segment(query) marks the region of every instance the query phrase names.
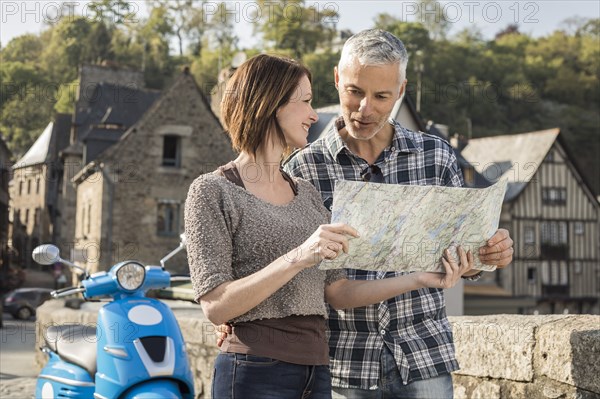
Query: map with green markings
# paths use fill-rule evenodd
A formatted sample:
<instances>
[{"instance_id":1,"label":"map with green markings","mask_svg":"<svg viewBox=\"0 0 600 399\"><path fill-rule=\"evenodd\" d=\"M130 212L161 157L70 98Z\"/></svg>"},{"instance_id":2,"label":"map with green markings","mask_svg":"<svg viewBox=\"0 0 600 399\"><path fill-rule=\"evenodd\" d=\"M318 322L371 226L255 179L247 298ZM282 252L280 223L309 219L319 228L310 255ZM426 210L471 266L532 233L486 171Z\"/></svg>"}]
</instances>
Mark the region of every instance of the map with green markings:
<instances>
[{"instance_id":1,"label":"map with green markings","mask_svg":"<svg viewBox=\"0 0 600 399\"><path fill-rule=\"evenodd\" d=\"M360 237L350 239L349 252L340 254L336 259L323 261L319 267L323 269L349 268L380 271L444 271L441 258L444 249L460 246L475 253L475 269L492 271L496 267L480 263L477 251L498 229L499 219L507 184L505 179L491 186L483 189L369 183L349 181L336 181L332 212L332 223L343 222L358 230Z\"/></svg>"}]
</instances>

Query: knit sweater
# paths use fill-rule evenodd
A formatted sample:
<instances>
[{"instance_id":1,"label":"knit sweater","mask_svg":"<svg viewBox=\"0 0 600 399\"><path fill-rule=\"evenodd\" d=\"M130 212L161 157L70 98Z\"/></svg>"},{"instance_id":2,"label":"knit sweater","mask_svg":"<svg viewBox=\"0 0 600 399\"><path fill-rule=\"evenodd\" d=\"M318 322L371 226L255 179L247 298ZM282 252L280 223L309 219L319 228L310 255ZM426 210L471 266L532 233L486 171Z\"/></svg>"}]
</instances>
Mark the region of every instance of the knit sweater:
<instances>
[{"instance_id":1,"label":"knit sweater","mask_svg":"<svg viewBox=\"0 0 600 399\"><path fill-rule=\"evenodd\" d=\"M324 206L316 189L307 181L294 177L299 193L286 205L274 205L255 196L243 188L216 174L205 174L197 178L190 187L185 205L185 231L189 268L196 300L221 284L248 276L262 269L279 257L298 247L322 224L329 223L330 214ZM293 315L320 315L327 318L327 311L324 300L324 286L345 277L345 272L341 270L324 272L315 266L303 270L282 287L260 304L246 313L230 321L241 322L271 318L280 318Z\"/></svg>"}]
</instances>

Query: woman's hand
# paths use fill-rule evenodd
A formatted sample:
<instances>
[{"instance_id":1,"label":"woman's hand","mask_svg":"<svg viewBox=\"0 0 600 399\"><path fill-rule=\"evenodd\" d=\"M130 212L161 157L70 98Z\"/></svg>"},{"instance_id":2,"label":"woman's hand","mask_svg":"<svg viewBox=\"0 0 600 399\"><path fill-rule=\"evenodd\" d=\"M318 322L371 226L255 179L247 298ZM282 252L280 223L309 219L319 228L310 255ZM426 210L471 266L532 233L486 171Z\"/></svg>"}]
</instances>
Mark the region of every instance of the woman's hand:
<instances>
[{"instance_id":1,"label":"woman's hand","mask_svg":"<svg viewBox=\"0 0 600 399\"><path fill-rule=\"evenodd\" d=\"M442 262L444 266L446 273L428 272L421 272L415 273L415 276L424 287L446 289L454 287L461 277L470 271L471 271L474 265L474 258L472 252L466 253L460 245L457 249L458 259L452 254L450 249L446 249L442 258Z\"/></svg>"},{"instance_id":2,"label":"woman's hand","mask_svg":"<svg viewBox=\"0 0 600 399\"><path fill-rule=\"evenodd\" d=\"M224 323L226 324L217 325L213 325L214 329L215 329L216 339L216 345L220 348L225 340L227 339L228 335L232 334L232 327L230 324Z\"/></svg>"},{"instance_id":3,"label":"woman's hand","mask_svg":"<svg viewBox=\"0 0 600 399\"><path fill-rule=\"evenodd\" d=\"M319 226L315 232L301 245L286 255L292 263L299 262L305 268L311 267L326 259L331 260L336 258L342 251L347 253L349 249L349 241L348 236L353 237L359 237L358 233L354 228L342 223L337 223L333 224L327 224Z\"/></svg>"}]
</instances>

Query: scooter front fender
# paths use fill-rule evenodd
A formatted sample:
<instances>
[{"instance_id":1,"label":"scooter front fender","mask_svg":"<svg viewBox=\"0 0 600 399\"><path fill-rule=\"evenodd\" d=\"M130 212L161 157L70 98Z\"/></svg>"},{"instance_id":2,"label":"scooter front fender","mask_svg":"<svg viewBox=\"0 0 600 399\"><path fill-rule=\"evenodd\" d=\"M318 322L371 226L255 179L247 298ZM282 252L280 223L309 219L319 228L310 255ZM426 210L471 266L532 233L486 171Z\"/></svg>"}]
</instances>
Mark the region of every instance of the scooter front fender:
<instances>
[{"instance_id":1,"label":"scooter front fender","mask_svg":"<svg viewBox=\"0 0 600 399\"><path fill-rule=\"evenodd\" d=\"M121 399L178 399L184 397L179 385L176 381L168 379L158 379L144 382L133 387L126 392L121 397Z\"/></svg>"}]
</instances>

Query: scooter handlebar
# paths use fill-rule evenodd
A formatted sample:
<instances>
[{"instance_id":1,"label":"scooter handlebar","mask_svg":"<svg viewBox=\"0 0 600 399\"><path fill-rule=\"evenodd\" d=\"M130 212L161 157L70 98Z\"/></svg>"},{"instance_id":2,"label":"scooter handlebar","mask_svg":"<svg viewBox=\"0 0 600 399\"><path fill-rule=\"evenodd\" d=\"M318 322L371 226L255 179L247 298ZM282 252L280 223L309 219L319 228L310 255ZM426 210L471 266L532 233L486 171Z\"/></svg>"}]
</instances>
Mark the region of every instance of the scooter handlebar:
<instances>
[{"instance_id":1,"label":"scooter handlebar","mask_svg":"<svg viewBox=\"0 0 600 399\"><path fill-rule=\"evenodd\" d=\"M71 295L84 292L86 288L80 287L67 287L62 289L56 290L51 292L51 296L54 298L57 298Z\"/></svg>"}]
</instances>

